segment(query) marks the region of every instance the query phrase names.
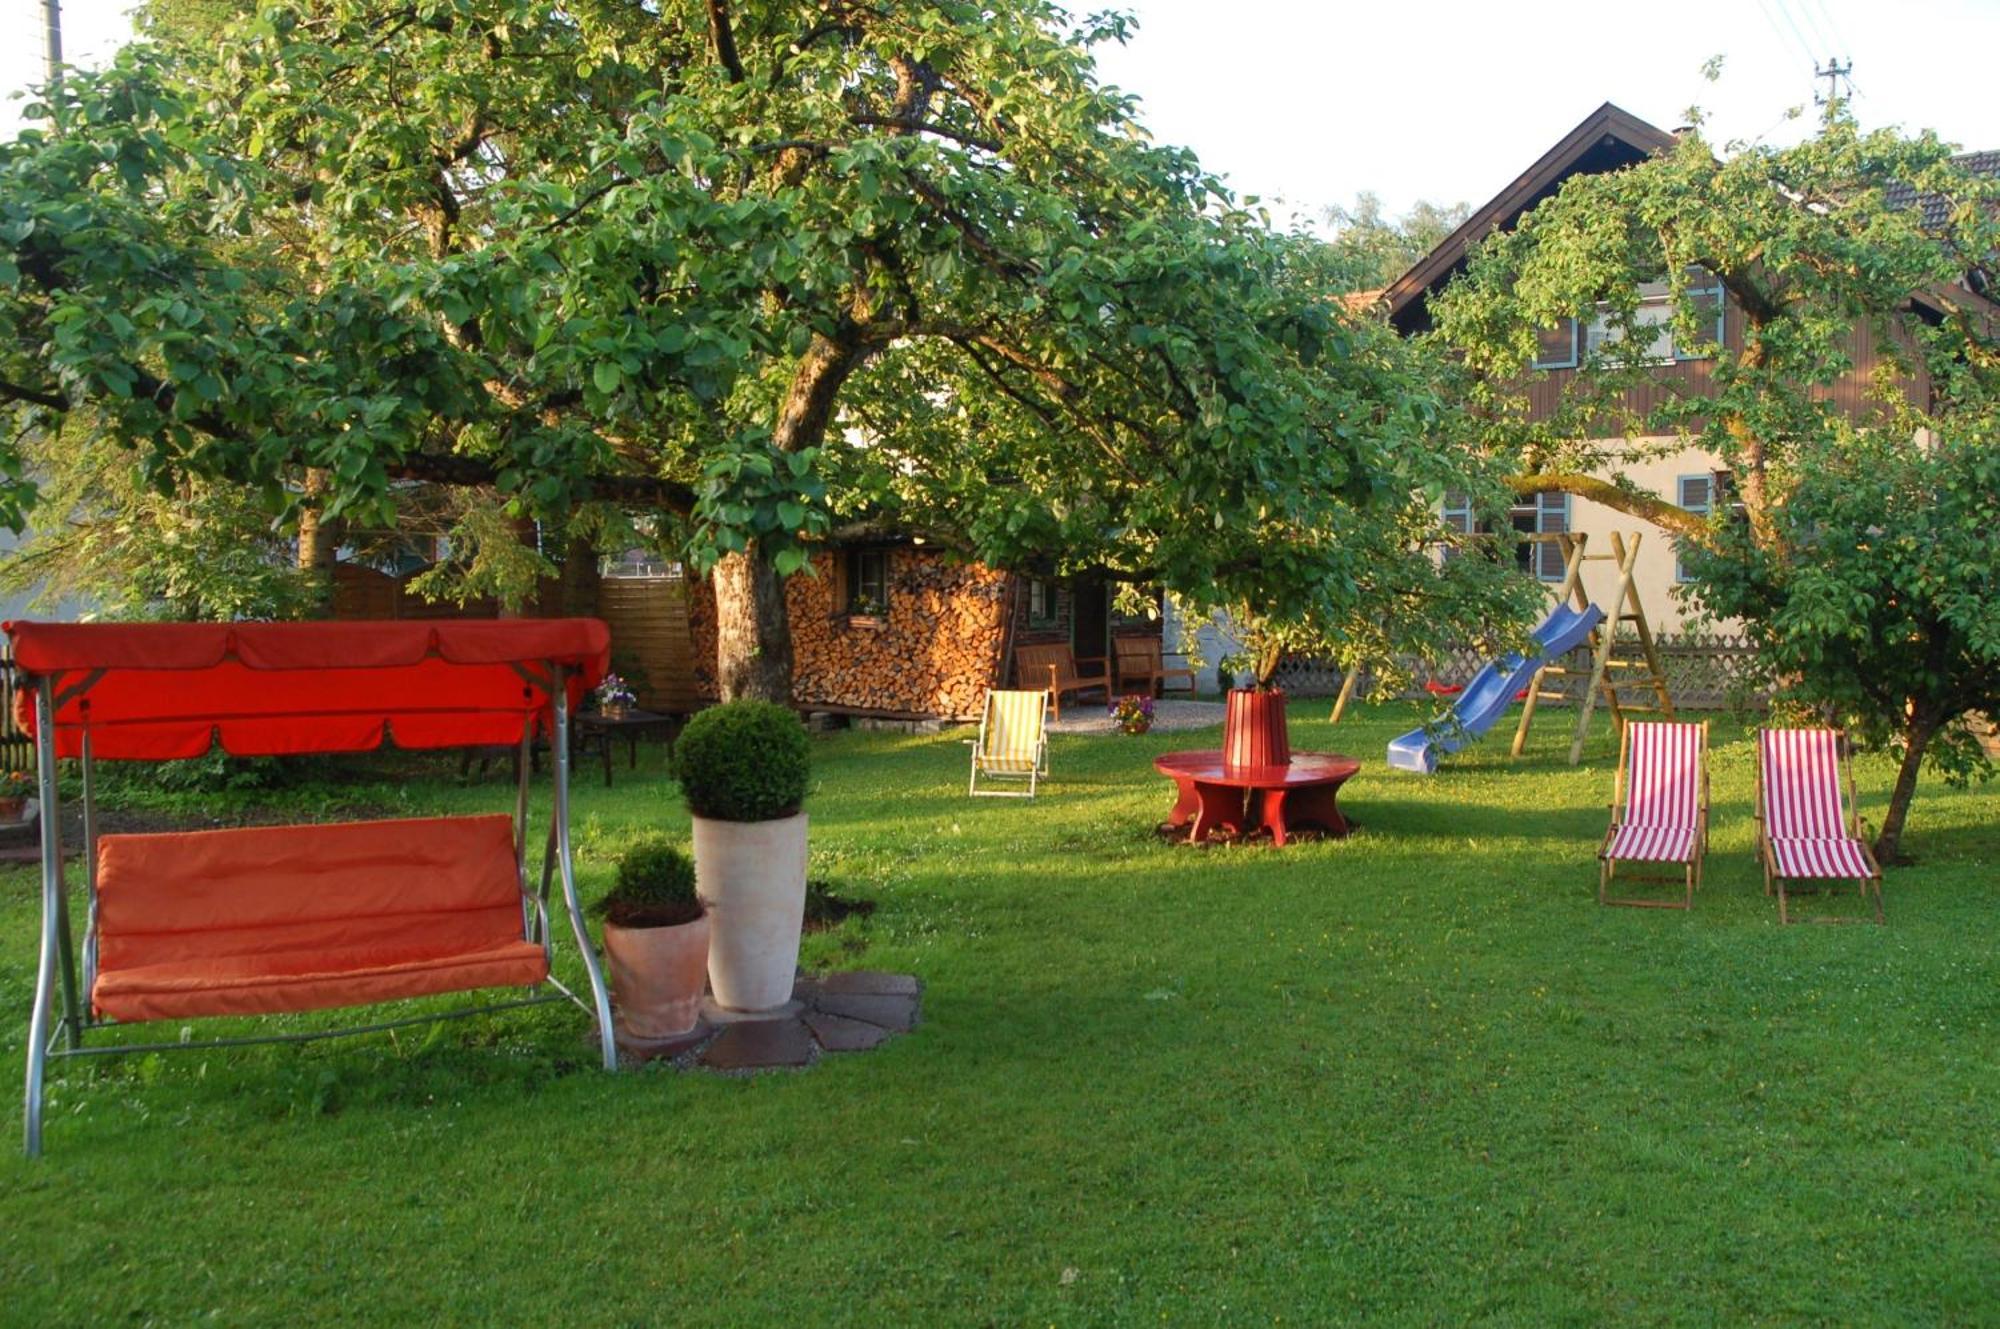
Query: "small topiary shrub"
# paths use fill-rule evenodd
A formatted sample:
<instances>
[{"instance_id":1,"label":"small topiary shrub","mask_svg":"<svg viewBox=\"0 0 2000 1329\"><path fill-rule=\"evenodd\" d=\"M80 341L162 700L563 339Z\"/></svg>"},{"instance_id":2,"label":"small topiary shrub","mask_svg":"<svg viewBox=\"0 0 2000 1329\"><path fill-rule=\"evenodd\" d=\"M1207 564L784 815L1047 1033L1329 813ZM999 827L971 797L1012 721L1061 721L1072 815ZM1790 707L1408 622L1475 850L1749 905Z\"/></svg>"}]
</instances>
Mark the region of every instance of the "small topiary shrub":
<instances>
[{"instance_id":1,"label":"small topiary shrub","mask_svg":"<svg viewBox=\"0 0 2000 1329\"><path fill-rule=\"evenodd\" d=\"M780 819L800 811L810 775L809 741L802 723L790 709L773 703L743 700L702 710L689 721L675 744L674 765L690 811L699 816L723 821L752 822Z\"/></svg>"},{"instance_id":2,"label":"small topiary shrub","mask_svg":"<svg viewBox=\"0 0 2000 1329\"><path fill-rule=\"evenodd\" d=\"M690 859L669 839L657 835L636 842L620 857L613 889L595 906L595 911L617 926L632 928L668 927L691 922L702 915L706 907L697 894L695 869Z\"/></svg>"}]
</instances>

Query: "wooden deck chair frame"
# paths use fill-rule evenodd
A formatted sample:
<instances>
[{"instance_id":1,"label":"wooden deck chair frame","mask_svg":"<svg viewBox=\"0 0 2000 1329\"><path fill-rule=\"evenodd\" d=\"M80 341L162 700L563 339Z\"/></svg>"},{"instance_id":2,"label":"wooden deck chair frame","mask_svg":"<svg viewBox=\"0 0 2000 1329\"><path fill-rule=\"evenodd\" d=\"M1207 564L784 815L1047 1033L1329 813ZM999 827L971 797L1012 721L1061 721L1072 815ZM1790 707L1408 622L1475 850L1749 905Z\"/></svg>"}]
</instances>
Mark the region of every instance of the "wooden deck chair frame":
<instances>
[{"instance_id":1,"label":"wooden deck chair frame","mask_svg":"<svg viewBox=\"0 0 2000 1329\"><path fill-rule=\"evenodd\" d=\"M1048 777L1047 747L1050 700L1047 692L1039 689L1009 690L989 689L982 711L977 736L973 742L969 791L971 796L1034 797L1039 781ZM985 767L990 758L986 750L989 723L992 719L995 699L999 697L1026 697L1031 695L1042 697L1042 704L1033 760L1025 771L995 770ZM1027 789L981 789L977 783L983 770L989 780L1027 780Z\"/></svg>"},{"instance_id":2,"label":"wooden deck chair frame","mask_svg":"<svg viewBox=\"0 0 2000 1329\"><path fill-rule=\"evenodd\" d=\"M1855 842L1870 874L1862 878L1789 878L1779 871L1765 813L1764 730L1758 732L1754 810L1756 826L1756 855L1764 877L1765 894L1777 896L1780 925L1790 925L1788 895L1793 894L1837 896L1842 885L1852 881L1865 906L1872 889L1874 918L1850 916L1818 916L1801 921L1830 924L1865 923L1885 924L1882 898L1882 870L1870 844L1872 827L1859 816L1856 781L1853 774L1851 745L1845 730L1832 730L1836 754L1838 792L1844 805L1841 823Z\"/></svg>"},{"instance_id":3,"label":"wooden deck chair frame","mask_svg":"<svg viewBox=\"0 0 2000 1329\"><path fill-rule=\"evenodd\" d=\"M552 660L537 666L514 665L515 672L548 690L551 702L553 811L544 848L539 893L529 889L527 846L533 723L520 738L517 787L512 816L515 868L522 899L523 937L553 959L555 944L550 907L551 885L559 876L565 909L589 990L577 993L549 972L540 988L524 989L520 997L358 1025L197 1040L89 1043L85 1036L120 1027L123 1022L94 1015L88 1002L98 970L97 901L98 828L95 803L95 757L88 720L82 729L78 757L85 884L85 927L80 949L74 943L63 861L56 724L59 709L87 693L105 673L101 669L58 692L49 677L32 678L38 774L41 921L38 960L26 1055L24 1154L33 1159L42 1153L44 1092L49 1062L61 1058L204 1050L268 1043L295 1043L375 1032L543 1004L569 1002L594 1019L603 1068L616 1071L618 1059L608 986L585 921L574 872L570 812L570 727L568 669Z\"/></svg>"},{"instance_id":4,"label":"wooden deck chair frame","mask_svg":"<svg viewBox=\"0 0 2000 1329\"><path fill-rule=\"evenodd\" d=\"M1641 860L1613 860L1608 854L1623 825L1629 773L1631 724L1621 727L1619 759L1610 811L1613 820L1598 848L1600 875L1598 894L1599 904L1643 908L1691 909L1695 892L1701 885L1707 849L1710 799L1708 721L1701 721L1697 755L1700 785L1695 832L1681 874L1617 872L1617 863ZM1682 900L1610 896L1613 881L1666 883L1685 887Z\"/></svg>"}]
</instances>

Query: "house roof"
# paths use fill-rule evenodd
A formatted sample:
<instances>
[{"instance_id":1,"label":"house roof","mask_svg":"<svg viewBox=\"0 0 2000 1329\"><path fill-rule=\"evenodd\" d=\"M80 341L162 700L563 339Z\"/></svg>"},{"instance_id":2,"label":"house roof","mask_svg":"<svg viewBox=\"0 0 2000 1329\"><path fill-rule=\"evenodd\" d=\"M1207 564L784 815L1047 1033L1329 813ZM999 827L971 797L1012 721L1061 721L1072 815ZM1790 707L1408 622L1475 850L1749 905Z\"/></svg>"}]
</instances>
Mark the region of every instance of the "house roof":
<instances>
[{"instance_id":1,"label":"house roof","mask_svg":"<svg viewBox=\"0 0 2000 1329\"><path fill-rule=\"evenodd\" d=\"M1942 226L1947 219L1950 202L1941 195L1931 194L1920 195L1912 185L1894 184L1884 191L1885 200L1890 206L1901 207L1921 205L1922 224L1927 227ZM2000 177L2000 148L1957 155L1951 160L1972 175L1986 177Z\"/></svg>"},{"instance_id":2,"label":"house roof","mask_svg":"<svg viewBox=\"0 0 2000 1329\"><path fill-rule=\"evenodd\" d=\"M1472 213L1469 218L1386 289L1384 300L1392 322L1406 334L1428 326L1425 296L1442 287L1463 266L1470 248L1492 230L1510 228L1523 213L1553 194L1571 175L1619 170L1673 146L1675 136L1608 102L1597 108L1487 204Z\"/></svg>"},{"instance_id":3,"label":"house roof","mask_svg":"<svg viewBox=\"0 0 2000 1329\"><path fill-rule=\"evenodd\" d=\"M1554 194L1570 176L1619 170L1672 147L1676 137L1607 101L1596 109L1516 179L1380 293L1368 293L1367 305L1379 299L1393 325L1405 335L1426 329L1430 323L1427 299L1465 267L1468 251L1490 231L1510 229L1525 212ZM1940 195L1919 195L1915 187L1903 185L1885 191L1892 206L1921 206L1926 226L1943 224L1949 205ZM1975 175L2000 177L2000 149L1961 154L1953 160ZM1921 304L1936 306L1935 298L1918 297ZM1346 296L1350 308L1358 308L1356 296Z\"/></svg>"}]
</instances>

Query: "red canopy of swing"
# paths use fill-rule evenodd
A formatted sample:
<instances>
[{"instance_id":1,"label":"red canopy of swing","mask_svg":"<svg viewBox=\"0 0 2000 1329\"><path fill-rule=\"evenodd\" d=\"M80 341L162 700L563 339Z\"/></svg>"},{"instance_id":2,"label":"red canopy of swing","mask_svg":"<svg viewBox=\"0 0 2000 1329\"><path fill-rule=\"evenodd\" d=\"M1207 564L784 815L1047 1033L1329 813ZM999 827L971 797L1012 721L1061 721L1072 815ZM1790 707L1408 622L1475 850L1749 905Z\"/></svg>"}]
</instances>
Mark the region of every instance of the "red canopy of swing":
<instances>
[{"instance_id":1,"label":"red canopy of swing","mask_svg":"<svg viewBox=\"0 0 2000 1329\"><path fill-rule=\"evenodd\" d=\"M78 757L86 725L95 756L154 760L201 756L216 743L237 756L365 751L390 738L401 748L515 744L551 706L553 667L566 670L572 705L602 678L608 666L610 630L596 618L385 622L182 624L89 624L10 622L5 625L21 675L15 708L24 731L35 736L38 682L48 679L56 696L55 737L58 756Z\"/></svg>"}]
</instances>

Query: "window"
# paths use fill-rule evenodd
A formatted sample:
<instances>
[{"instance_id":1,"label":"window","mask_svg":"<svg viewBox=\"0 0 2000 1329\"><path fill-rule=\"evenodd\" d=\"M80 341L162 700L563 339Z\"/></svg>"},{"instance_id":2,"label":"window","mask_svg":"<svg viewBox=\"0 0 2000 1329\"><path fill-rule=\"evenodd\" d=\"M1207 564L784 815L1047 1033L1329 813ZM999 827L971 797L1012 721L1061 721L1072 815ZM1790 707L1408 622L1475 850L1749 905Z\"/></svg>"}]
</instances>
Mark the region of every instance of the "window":
<instances>
[{"instance_id":1,"label":"window","mask_svg":"<svg viewBox=\"0 0 2000 1329\"><path fill-rule=\"evenodd\" d=\"M1570 530L1570 496L1560 492L1544 492L1516 503L1510 510L1514 531L1524 535L1561 533ZM1517 547L1517 562L1522 571L1531 573L1543 581L1561 581L1565 574L1566 562L1560 543L1553 541L1521 542Z\"/></svg>"},{"instance_id":2,"label":"window","mask_svg":"<svg viewBox=\"0 0 2000 1329\"><path fill-rule=\"evenodd\" d=\"M1579 328L1577 319L1570 318L1563 320L1553 328L1542 329L1537 331L1537 348L1532 367L1538 369L1573 368L1578 365L1578 348Z\"/></svg>"},{"instance_id":3,"label":"window","mask_svg":"<svg viewBox=\"0 0 2000 1329\"><path fill-rule=\"evenodd\" d=\"M1676 500L1679 506L1690 512L1709 517L1721 505L1732 519L1740 519L1744 512L1743 504L1736 498L1731 474L1725 470L1678 477ZM1677 554L1676 565L1676 580L1684 584L1698 580L1688 572L1685 562Z\"/></svg>"},{"instance_id":4,"label":"window","mask_svg":"<svg viewBox=\"0 0 2000 1329\"><path fill-rule=\"evenodd\" d=\"M1052 581L1036 578L1027 582L1027 626L1036 629L1055 628L1058 623L1056 587Z\"/></svg>"},{"instance_id":5,"label":"window","mask_svg":"<svg viewBox=\"0 0 2000 1329\"><path fill-rule=\"evenodd\" d=\"M1711 513L1714 493L1714 477L1710 474L1679 476L1677 483L1677 503L1684 510L1706 517ZM1677 555L1676 562L1676 581L1685 584L1697 580L1689 573L1684 559Z\"/></svg>"},{"instance_id":6,"label":"window","mask_svg":"<svg viewBox=\"0 0 2000 1329\"><path fill-rule=\"evenodd\" d=\"M1675 307L1667 282L1643 283L1639 289L1640 303L1634 314L1634 324L1647 339L1650 363L1665 363L1710 358L1724 340L1724 293L1719 281L1702 272L1691 275L1687 299L1703 322L1699 339L1685 346L1672 335ZM1586 358L1594 358L1623 340L1626 332L1612 322L1608 307L1602 306L1583 332L1581 349ZM1706 322L1712 314L1712 329Z\"/></svg>"},{"instance_id":7,"label":"window","mask_svg":"<svg viewBox=\"0 0 2000 1329\"><path fill-rule=\"evenodd\" d=\"M889 556L886 550L850 550L846 562L846 614L858 617L886 617L889 605Z\"/></svg>"},{"instance_id":8,"label":"window","mask_svg":"<svg viewBox=\"0 0 2000 1329\"><path fill-rule=\"evenodd\" d=\"M1475 530L1475 521L1469 494L1447 491L1441 506L1442 524L1446 530L1462 536L1471 536ZM1443 556L1448 559L1457 556L1466 546L1464 542L1446 543L1443 547Z\"/></svg>"}]
</instances>

